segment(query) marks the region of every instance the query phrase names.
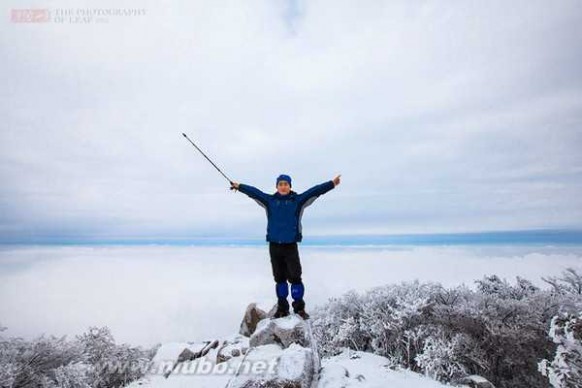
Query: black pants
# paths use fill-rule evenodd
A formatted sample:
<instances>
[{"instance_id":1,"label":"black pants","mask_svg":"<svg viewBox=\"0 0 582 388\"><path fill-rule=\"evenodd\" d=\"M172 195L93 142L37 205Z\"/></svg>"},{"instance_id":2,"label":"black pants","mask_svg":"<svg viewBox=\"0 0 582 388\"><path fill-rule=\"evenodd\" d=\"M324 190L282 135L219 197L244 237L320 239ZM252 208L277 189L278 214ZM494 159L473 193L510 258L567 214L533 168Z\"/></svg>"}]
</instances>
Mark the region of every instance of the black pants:
<instances>
[{"instance_id":1,"label":"black pants","mask_svg":"<svg viewBox=\"0 0 582 388\"><path fill-rule=\"evenodd\" d=\"M301 283L302 269L299 256L297 243L284 243L282 244L270 242L269 247L273 276L276 283L288 281L291 283Z\"/></svg>"},{"instance_id":2,"label":"black pants","mask_svg":"<svg viewBox=\"0 0 582 388\"><path fill-rule=\"evenodd\" d=\"M280 310L289 310L289 305L287 299L288 290L287 282L291 283L291 294L293 298L293 305L294 311L303 310L306 304L303 299L304 289L301 277L302 271L297 243L277 243L269 242L269 250L273 275L276 285L276 291L278 299L278 305Z\"/></svg>"}]
</instances>

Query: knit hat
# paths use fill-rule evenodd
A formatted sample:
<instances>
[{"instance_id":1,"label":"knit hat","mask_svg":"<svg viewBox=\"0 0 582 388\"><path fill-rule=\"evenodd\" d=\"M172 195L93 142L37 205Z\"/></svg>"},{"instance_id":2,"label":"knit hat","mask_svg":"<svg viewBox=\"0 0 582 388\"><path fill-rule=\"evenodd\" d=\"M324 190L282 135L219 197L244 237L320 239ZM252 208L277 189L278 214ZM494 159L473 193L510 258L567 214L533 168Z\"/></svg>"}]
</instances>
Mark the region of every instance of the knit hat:
<instances>
[{"instance_id":1,"label":"knit hat","mask_svg":"<svg viewBox=\"0 0 582 388\"><path fill-rule=\"evenodd\" d=\"M291 187L291 177L288 175L282 174L278 176L276 180L276 184L278 185L279 181L284 181L288 182Z\"/></svg>"}]
</instances>

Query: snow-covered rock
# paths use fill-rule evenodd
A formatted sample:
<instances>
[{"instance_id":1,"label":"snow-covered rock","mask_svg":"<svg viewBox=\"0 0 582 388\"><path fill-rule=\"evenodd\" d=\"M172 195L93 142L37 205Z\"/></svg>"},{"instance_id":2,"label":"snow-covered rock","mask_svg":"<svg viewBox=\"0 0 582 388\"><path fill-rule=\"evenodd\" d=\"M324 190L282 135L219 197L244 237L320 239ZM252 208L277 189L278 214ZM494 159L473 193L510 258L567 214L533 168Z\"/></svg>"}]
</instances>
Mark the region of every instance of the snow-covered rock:
<instances>
[{"instance_id":1,"label":"snow-covered rock","mask_svg":"<svg viewBox=\"0 0 582 388\"><path fill-rule=\"evenodd\" d=\"M255 365L259 365L258 362L263 362L265 367L258 371L253 371L250 373L244 373L236 376L229 385L230 388L271 387L291 388L293 387L300 388L306 388L311 387L315 373L314 368L314 362L310 348L305 348L293 342L289 347L283 348L277 344L271 344L261 345L251 349L247 356L246 361Z\"/></svg>"},{"instance_id":2,"label":"snow-covered rock","mask_svg":"<svg viewBox=\"0 0 582 388\"><path fill-rule=\"evenodd\" d=\"M307 323L303 319L293 314L286 317L275 319L265 319L259 322L255 331L250 338L250 345L251 347L275 343L280 345L286 349L290 344L295 343L307 347L311 346L310 340L307 334Z\"/></svg>"},{"instance_id":3,"label":"snow-covered rock","mask_svg":"<svg viewBox=\"0 0 582 388\"><path fill-rule=\"evenodd\" d=\"M218 347L219 341L215 340L213 341L205 341L201 343L193 343L189 342L181 343L170 343L162 345L157 351L152 361L150 370L154 368L165 376L170 375L176 366L181 363L199 358L206 355L209 351Z\"/></svg>"},{"instance_id":4,"label":"snow-covered rock","mask_svg":"<svg viewBox=\"0 0 582 388\"><path fill-rule=\"evenodd\" d=\"M249 346L249 341L248 337L238 335L230 339L224 340L218 350L216 360L216 364L227 361L234 357L238 357L245 354L248 350Z\"/></svg>"},{"instance_id":5,"label":"snow-covered rock","mask_svg":"<svg viewBox=\"0 0 582 388\"><path fill-rule=\"evenodd\" d=\"M457 380L455 383L460 384L465 387L476 388L495 388L495 386L485 378L481 376L477 375L469 375Z\"/></svg>"},{"instance_id":6,"label":"snow-covered rock","mask_svg":"<svg viewBox=\"0 0 582 388\"><path fill-rule=\"evenodd\" d=\"M305 321L295 314L287 317L275 319L264 318L257 322L256 329L249 338L238 334L230 337L195 343L184 342L163 344L158 350L152 362L152 366L146 376L130 384L128 388L256 388L342 388L445 388L446 386L432 379L407 370L391 370L387 358L364 352L357 352L346 349L339 355L320 360L311 332L309 321Z\"/></svg>"},{"instance_id":7,"label":"snow-covered rock","mask_svg":"<svg viewBox=\"0 0 582 388\"><path fill-rule=\"evenodd\" d=\"M320 361L315 350L315 346L310 335L309 323L295 314L286 317L275 319L264 319L258 322L256 329L249 341L250 348L245 361L257 365L262 362L266 367L258 371L237 375L229 387L237 388L266 387L285 387L310 388L317 377Z\"/></svg>"},{"instance_id":8,"label":"snow-covered rock","mask_svg":"<svg viewBox=\"0 0 582 388\"><path fill-rule=\"evenodd\" d=\"M248 305L240 325L239 334L249 337L253 334L259 321L272 316L276 307L276 305L268 309L264 306L256 303L252 303Z\"/></svg>"}]
</instances>

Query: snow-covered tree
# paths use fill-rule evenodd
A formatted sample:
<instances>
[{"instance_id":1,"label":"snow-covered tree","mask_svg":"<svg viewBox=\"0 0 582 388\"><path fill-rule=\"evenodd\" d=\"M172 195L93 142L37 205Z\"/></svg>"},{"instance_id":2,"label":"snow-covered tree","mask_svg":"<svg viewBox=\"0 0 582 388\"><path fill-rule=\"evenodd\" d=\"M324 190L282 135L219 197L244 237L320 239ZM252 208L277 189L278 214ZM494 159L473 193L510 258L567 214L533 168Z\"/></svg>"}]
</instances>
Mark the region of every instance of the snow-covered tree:
<instances>
[{"instance_id":1,"label":"snow-covered tree","mask_svg":"<svg viewBox=\"0 0 582 388\"><path fill-rule=\"evenodd\" d=\"M412 282L382 286L363 293L351 292L315 309L313 316L314 334L318 337L321 355L336 354L344 347L372 352L389 358L393 364L431 375L442 381L452 381L464 373L483 376L499 388L541 388L547 386L537 369L539 360L552 357L557 347L546 334L553 316L559 313L571 313L582 311L582 295L576 293L576 287L564 288L573 292L558 292L538 288L528 280L518 277L511 283L492 274L476 281L476 290L463 285L449 288L433 283ZM571 285L577 284L575 272L570 271L561 278Z\"/></svg>"},{"instance_id":2,"label":"snow-covered tree","mask_svg":"<svg viewBox=\"0 0 582 388\"><path fill-rule=\"evenodd\" d=\"M142 376L149 361L155 353L155 347L145 351L138 347L131 347L125 344L116 345L108 328L91 328L88 332L69 342L65 337L41 336L29 341L21 338L5 338L0 335L0 387L5 388L35 387L54 388L120 387ZM112 364L119 368L111 368Z\"/></svg>"},{"instance_id":3,"label":"snow-covered tree","mask_svg":"<svg viewBox=\"0 0 582 388\"><path fill-rule=\"evenodd\" d=\"M126 344L117 345L108 327L91 327L87 332L77 338L83 349L83 353L92 367L88 372L92 387L100 388L119 387L126 385L128 383L141 377L147 369L149 362L155 353L153 349L145 351L138 347L131 347Z\"/></svg>"},{"instance_id":4,"label":"snow-covered tree","mask_svg":"<svg viewBox=\"0 0 582 388\"><path fill-rule=\"evenodd\" d=\"M54 386L61 388L93 388L89 383L91 381L89 374L91 367L85 363L79 362L72 362L70 363L59 367L54 370Z\"/></svg>"},{"instance_id":5,"label":"snow-covered tree","mask_svg":"<svg viewBox=\"0 0 582 388\"><path fill-rule=\"evenodd\" d=\"M542 277L542 280L551 285L554 291L560 294L569 294L582 295L582 274L579 274L573 267L569 267L562 273L560 277Z\"/></svg>"},{"instance_id":6,"label":"snow-covered tree","mask_svg":"<svg viewBox=\"0 0 582 388\"><path fill-rule=\"evenodd\" d=\"M417 364L425 374L440 381L448 382L467 375L468 374L463 362L462 346L464 334L455 333L450 337L451 334L440 328L424 340L424 345L421 353L418 354L414 357Z\"/></svg>"},{"instance_id":7,"label":"snow-covered tree","mask_svg":"<svg viewBox=\"0 0 582 388\"><path fill-rule=\"evenodd\" d=\"M2 339L0 358L0 364L6 366L7 369L11 371L8 377L12 384L8 387L47 386L54 369L67 364L81 357L80 348L74 343L67 342L65 336L61 337L50 336L46 338L44 335L30 341L26 341L20 338L10 338L6 340Z\"/></svg>"},{"instance_id":8,"label":"snow-covered tree","mask_svg":"<svg viewBox=\"0 0 582 388\"><path fill-rule=\"evenodd\" d=\"M362 313L362 324L367 327L371 337L372 350L377 354L384 356L408 368L415 366L413 360L417 350L410 347L411 339L407 336L412 332L408 331L423 322L423 314L430 309L432 296L441 286L433 283L421 283L417 280L412 282L403 282L399 284L376 288L371 290L364 295L364 309Z\"/></svg>"},{"instance_id":9,"label":"snow-covered tree","mask_svg":"<svg viewBox=\"0 0 582 388\"><path fill-rule=\"evenodd\" d=\"M371 339L369 333L362 329L362 310L363 312L362 298L359 294L352 290L340 297L330 299L326 305L320 308L320 317L313 322L314 329L314 333L318 340L320 347L319 351L321 355L328 356L334 355L340 353L345 346L355 350L370 351L370 343Z\"/></svg>"},{"instance_id":10,"label":"snow-covered tree","mask_svg":"<svg viewBox=\"0 0 582 388\"><path fill-rule=\"evenodd\" d=\"M553 387L560 388L573 388L582 386L582 310L578 315L570 314L557 315L552 318L549 334L553 342L557 344L555 355L552 361L545 359L538 364L539 370L543 375L548 377L550 383Z\"/></svg>"}]
</instances>

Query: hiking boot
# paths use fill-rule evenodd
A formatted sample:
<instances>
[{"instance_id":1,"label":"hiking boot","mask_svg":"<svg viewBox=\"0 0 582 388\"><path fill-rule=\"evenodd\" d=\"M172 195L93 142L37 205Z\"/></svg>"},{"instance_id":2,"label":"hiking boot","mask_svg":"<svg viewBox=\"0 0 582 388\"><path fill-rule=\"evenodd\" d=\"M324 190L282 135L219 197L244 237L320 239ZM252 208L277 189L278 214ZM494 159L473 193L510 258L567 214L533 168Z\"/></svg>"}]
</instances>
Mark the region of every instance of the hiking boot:
<instances>
[{"instance_id":1,"label":"hiking boot","mask_svg":"<svg viewBox=\"0 0 582 388\"><path fill-rule=\"evenodd\" d=\"M274 315L272 316L275 318L279 318L284 317L289 315L289 304L286 298L279 298L277 304L277 309Z\"/></svg>"},{"instance_id":2,"label":"hiking boot","mask_svg":"<svg viewBox=\"0 0 582 388\"><path fill-rule=\"evenodd\" d=\"M277 310L273 316L273 318L280 318L285 317L290 315L289 310L283 310L277 309Z\"/></svg>"},{"instance_id":3,"label":"hiking boot","mask_svg":"<svg viewBox=\"0 0 582 388\"><path fill-rule=\"evenodd\" d=\"M294 313L300 316L304 319L309 319L309 315L305 310L305 302L301 299L302 300L297 300L292 302Z\"/></svg>"}]
</instances>

